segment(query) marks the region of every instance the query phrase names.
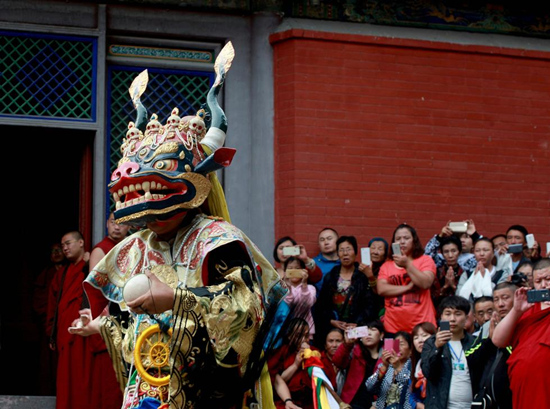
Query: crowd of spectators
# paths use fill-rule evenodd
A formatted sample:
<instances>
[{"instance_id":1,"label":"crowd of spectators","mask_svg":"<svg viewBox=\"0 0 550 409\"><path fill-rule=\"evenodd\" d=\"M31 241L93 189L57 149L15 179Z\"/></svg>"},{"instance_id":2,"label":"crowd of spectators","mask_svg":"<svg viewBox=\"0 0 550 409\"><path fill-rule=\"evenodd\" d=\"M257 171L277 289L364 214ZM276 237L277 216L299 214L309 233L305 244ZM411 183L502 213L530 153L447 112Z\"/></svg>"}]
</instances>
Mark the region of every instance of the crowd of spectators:
<instances>
[{"instance_id":1,"label":"crowd of spectators","mask_svg":"<svg viewBox=\"0 0 550 409\"><path fill-rule=\"evenodd\" d=\"M415 228L405 223L396 227L390 241L377 236L371 239L365 249L359 247L355 236L340 236L334 228L326 227L318 234L319 254L313 258L308 257L304 247L288 236L280 239L274 249L274 258L279 273L289 289L288 312L295 321L287 328L286 341L272 353L268 361L277 408L313 408L315 392L302 364L304 349L319 350L327 377L342 406L355 409L410 408L508 408L547 407L550 397L548 370L550 366L550 255L543 256L540 244L531 241L526 227L513 224L507 231L490 238L478 232L472 219L458 225L448 223L423 246ZM492 406L476 406L483 399L490 399Z\"/></svg>"}]
</instances>

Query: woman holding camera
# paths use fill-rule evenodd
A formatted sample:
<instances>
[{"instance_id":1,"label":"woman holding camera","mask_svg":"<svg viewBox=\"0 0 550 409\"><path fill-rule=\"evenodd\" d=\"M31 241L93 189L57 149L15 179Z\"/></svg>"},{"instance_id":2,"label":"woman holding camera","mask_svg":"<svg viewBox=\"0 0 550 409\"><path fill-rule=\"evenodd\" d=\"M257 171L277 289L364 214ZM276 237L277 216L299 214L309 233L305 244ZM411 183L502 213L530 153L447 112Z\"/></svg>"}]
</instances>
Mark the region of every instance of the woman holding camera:
<instances>
[{"instance_id":1,"label":"woman holding camera","mask_svg":"<svg viewBox=\"0 0 550 409\"><path fill-rule=\"evenodd\" d=\"M338 348L333 358L335 365L347 373L341 394L342 400L350 403L353 409L370 409L374 398L373 393L369 392L366 387L365 382L374 372L381 360L384 334L384 327L380 320L364 323L368 329L368 333L364 336L357 338L351 338L345 333L344 342Z\"/></svg>"},{"instance_id":2,"label":"woman holding camera","mask_svg":"<svg viewBox=\"0 0 550 409\"><path fill-rule=\"evenodd\" d=\"M400 331L395 334L395 338L399 343L398 350L383 350L381 362L375 372L366 380L365 384L368 391L377 396L375 407L377 409L410 409L410 390L409 385L411 373L411 360L412 342L411 333Z\"/></svg>"},{"instance_id":3,"label":"woman holding camera","mask_svg":"<svg viewBox=\"0 0 550 409\"><path fill-rule=\"evenodd\" d=\"M337 251L341 264L333 268L324 278L314 310L314 314L316 330L316 344L322 346L327 333L333 327L339 328L343 331L355 327L358 320L370 321L378 318L379 304L379 298L369 283L365 270L365 266L356 261L358 247L356 238L352 236L341 236L337 241Z\"/></svg>"},{"instance_id":4,"label":"woman holding camera","mask_svg":"<svg viewBox=\"0 0 550 409\"><path fill-rule=\"evenodd\" d=\"M320 281L323 276L322 272L313 259L308 257L305 247L303 245L299 245L291 236L286 236L279 239L276 244L273 251L273 256L275 263L275 267L281 278L284 277L284 263L289 257L293 256L304 262L308 273L308 283L314 284Z\"/></svg>"}]
</instances>

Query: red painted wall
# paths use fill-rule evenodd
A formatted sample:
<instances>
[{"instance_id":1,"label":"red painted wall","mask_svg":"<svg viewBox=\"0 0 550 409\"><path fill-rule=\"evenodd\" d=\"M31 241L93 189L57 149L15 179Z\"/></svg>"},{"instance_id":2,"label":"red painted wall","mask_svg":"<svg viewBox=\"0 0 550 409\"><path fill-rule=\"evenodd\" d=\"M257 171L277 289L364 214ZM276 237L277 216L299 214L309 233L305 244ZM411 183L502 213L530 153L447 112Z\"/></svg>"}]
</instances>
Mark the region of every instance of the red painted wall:
<instances>
[{"instance_id":1,"label":"red painted wall","mask_svg":"<svg viewBox=\"0 0 550 409\"><path fill-rule=\"evenodd\" d=\"M394 228L403 221L415 227L424 243L449 220L473 219L480 233L489 236L505 231L511 224L524 224L544 247L550 239L550 53L520 50L296 30L271 35L274 53L275 121L275 238L290 234L316 255L318 231L326 225L334 227L342 234L356 235L362 247L374 236L382 236L390 240Z\"/></svg>"}]
</instances>

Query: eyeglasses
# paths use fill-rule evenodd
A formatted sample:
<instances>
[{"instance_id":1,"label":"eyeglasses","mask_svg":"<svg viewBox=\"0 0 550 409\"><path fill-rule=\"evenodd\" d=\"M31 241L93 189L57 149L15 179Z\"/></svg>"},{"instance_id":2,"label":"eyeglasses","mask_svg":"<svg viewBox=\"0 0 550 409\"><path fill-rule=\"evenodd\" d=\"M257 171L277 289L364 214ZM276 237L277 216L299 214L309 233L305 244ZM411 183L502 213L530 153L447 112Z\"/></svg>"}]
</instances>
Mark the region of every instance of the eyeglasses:
<instances>
[{"instance_id":1,"label":"eyeglasses","mask_svg":"<svg viewBox=\"0 0 550 409\"><path fill-rule=\"evenodd\" d=\"M61 242L61 247L64 248L69 246L73 243L77 241L75 240L70 240L66 241L62 243Z\"/></svg>"}]
</instances>

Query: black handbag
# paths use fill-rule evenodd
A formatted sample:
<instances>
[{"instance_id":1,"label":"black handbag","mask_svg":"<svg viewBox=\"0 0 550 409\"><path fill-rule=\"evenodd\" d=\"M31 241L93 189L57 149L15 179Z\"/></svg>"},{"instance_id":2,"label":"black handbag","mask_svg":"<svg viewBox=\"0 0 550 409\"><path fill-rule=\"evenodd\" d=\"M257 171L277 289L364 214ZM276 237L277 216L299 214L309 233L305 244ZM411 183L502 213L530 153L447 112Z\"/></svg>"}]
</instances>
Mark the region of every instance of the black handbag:
<instances>
[{"instance_id":1,"label":"black handbag","mask_svg":"<svg viewBox=\"0 0 550 409\"><path fill-rule=\"evenodd\" d=\"M483 379L481 384L482 386L479 392L475 395L471 404L471 409L493 409L497 407L493 394L486 382L493 374L495 369L503 354L501 350L499 350L496 357L494 362L489 371Z\"/></svg>"}]
</instances>

